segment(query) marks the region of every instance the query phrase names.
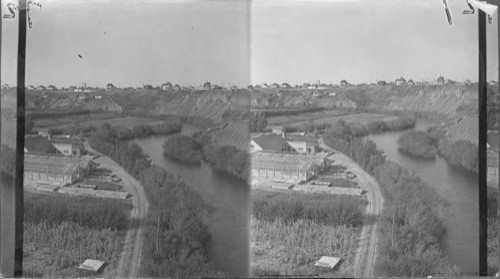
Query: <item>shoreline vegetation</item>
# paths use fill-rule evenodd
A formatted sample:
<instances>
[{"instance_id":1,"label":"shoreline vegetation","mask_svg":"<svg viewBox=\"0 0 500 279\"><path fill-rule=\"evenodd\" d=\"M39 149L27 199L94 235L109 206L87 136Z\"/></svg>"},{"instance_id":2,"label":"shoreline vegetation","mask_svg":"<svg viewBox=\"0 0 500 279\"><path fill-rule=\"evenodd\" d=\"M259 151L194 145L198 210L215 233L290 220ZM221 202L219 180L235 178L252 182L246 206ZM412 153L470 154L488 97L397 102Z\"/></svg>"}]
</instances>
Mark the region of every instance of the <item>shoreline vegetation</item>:
<instances>
[{"instance_id":1,"label":"shoreline vegetation","mask_svg":"<svg viewBox=\"0 0 500 279\"><path fill-rule=\"evenodd\" d=\"M405 153L425 158L429 158L434 159L436 155L440 155L449 163L453 165L462 167L477 174L479 158L478 160L477 146L469 141L465 140L458 140L454 141L445 139L442 135L438 135L439 131L435 129L428 129L428 131L421 131L412 129L404 132L398 140L398 149Z\"/></svg>"},{"instance_id":2,"label":"shoreline vegetation","mask_svg":"<svg viewBox=\"0 0 500 279\"><path fill-rule=\"evenodd\" d=\"M184 135L174 135L170 137L164 142L163 147L164 153L167 157L191 164L199 164L203 160L210 164L215 170L224 172L246 181L249 176L250 161L249 154L234 147L229 145L217 146L212 140L212 136L210 132L197 132L192 137Z\"/></svg>"},{"instance_id":3,"label":"shoreline vegetation","mask_svg":"<svg viewBox=\"0 0 500 279\"><path fill-rule=\"evenodd\" d=\"M221 272L217 271L208 257L206 246L210 236L208 229L211 217L212 208L204 202L200 195L179 179L175 179L173 175L156 166L152 165L149 158L138 144L118 139L116 131L109 125L104 124L87 139L91 147L108 156L120 165L143 185L145 192L150 203L150 207L145 219L142 258L138 274L142 277L181 277L222 276Z\"/></svg>"},{"instance_id":4,"label":"shoreline vegetation","mask_svg":"<svg viewBox=\"0 0 500 279\"><path fill-rule=\"evenodd\" d=\"M380 186L386 202L382 214L379 228L378 255L374 269L377 276L425 277L431 275L443 275L457 272L458 268L449 263L440 246L440 239L445 234L444 219L448 203L438 195L433 188L397 164L386 160L381 151L372 140L352 137L353 131L342 121L338 121L324 135L323 139L327 145L351 158L376 179Z\"/></svg>"}]
</instances>

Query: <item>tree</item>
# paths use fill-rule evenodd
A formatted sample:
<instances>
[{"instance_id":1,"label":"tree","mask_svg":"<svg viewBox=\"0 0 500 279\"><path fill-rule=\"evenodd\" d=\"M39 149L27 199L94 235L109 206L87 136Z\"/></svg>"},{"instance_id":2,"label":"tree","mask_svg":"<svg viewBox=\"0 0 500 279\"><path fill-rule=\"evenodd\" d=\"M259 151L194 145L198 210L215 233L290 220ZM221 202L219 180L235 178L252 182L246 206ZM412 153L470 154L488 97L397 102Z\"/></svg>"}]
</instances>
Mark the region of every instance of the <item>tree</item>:
<instances>
[{"instance_id":1,"label":"tree","mask_svg":"<svg viewBox=\"0 0 500 279\"><path fill-rule=\"evenodd\" d=\"M266 128L268 123L268 121L264 114L262 113L255 113L250 117L249 122L249 131L252 132L260 132Z\"/></svg>"}]
</instances>

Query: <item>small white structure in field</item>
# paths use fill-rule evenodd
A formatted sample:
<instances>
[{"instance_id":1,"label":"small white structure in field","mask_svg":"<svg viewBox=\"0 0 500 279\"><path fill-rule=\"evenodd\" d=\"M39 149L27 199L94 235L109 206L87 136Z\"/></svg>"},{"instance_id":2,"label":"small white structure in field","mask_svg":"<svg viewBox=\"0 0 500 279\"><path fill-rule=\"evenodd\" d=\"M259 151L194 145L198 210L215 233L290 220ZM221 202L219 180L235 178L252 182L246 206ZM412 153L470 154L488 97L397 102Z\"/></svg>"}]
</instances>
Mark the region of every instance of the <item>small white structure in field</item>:
<instances>
[{"instance_id":1,"label":"small white structure in field","mask_svg":"<svg viewBox=\"0 0 500 279\"><path fill-rule=\"evenodd\" d=\"M89 259L87 259L77 268L81 269L86 270L97 272L98 272L104 264L106 262L102 261Z\"/></svg>"},{"instance_id":2,"label":"small white structure in field","mask_svg":"<svg viewBox=\"0 0 500 279\"><path fill-rule=\"evenodd\" d=\"M317 261L314 265L316 266L330 268L335 268L338 263L341 259L341 258L326 256L322 256L319 261Z\"/></svg>"}]
</instances>

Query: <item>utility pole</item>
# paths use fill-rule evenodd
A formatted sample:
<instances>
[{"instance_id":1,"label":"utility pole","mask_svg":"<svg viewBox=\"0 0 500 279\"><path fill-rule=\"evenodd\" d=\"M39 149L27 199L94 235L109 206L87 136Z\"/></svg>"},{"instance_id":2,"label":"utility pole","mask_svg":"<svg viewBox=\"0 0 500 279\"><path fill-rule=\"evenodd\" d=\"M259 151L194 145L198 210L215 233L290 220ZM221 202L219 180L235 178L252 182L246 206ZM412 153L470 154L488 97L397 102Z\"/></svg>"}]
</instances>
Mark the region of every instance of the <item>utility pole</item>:
<instances>
[{"instance_id":1,"label":"utility pole","mask_svg":"<svg viewBox=\"0 0 500 279\"><path fill-rule=\"evenodd\" d=\"M2 277L21 277L23 265L23 187L24 162L24 143L25 121L25 66L26 44L26 0L19 0L18 19L19 17L18 40L17 81L17 125L16 130L15 167L13 185L1 185L0 191L1 202L0 215L0 219L2 223L0 234L0 273Z\"/></svg>"},{"instance_id":2,"label":"utility pole","mask_svg":"<svg viewBox=\"0 0 500 279\"><path fill-rule=\"evenodd\" d=\"M487 184L486 177L487 173L486 164L487 116L487 106L486 102L487 96L487 78L486 74L487 68L486 35L486 13L478 8L478 38L479 58L478 78L479 122L479 132L478 149L479 169L478 173L479 179L479 241L479 276L487 276L487 271L488 267L487 260Z\"/></svg>"}]
</instances>

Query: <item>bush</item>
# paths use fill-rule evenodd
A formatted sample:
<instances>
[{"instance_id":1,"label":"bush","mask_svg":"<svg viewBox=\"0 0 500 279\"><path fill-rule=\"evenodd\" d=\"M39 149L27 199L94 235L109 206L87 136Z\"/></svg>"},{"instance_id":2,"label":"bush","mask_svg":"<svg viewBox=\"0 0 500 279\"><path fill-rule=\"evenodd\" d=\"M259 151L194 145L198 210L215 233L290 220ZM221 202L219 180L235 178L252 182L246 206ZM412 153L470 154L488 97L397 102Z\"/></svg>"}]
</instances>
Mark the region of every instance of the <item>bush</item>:
<instances>
[{"instance_id":1,"label":"bush","mask_svg":"<svg viewBox=\"0 0 500 279\"><path fill-rule=\"evenodd\" d=\"M478 156L478 146L468 141L462 140L453 141L452 142L446 141L441 142L438 146L440 153L446 158L448 162L454 165L461 166L471 171L478 172L478 165L479 161Z\"/></svg>"},{"instance_id":2,"label":"bush","mask_svg":"<svg viewBox=\"0 0 500 279\"><path fill-rule=\"evenodd\" d=\"M244 180L248 179L249 175L250 163L250 157L248 153L240 150L235 147L231 146L224 146L218 147L210 144L205 146L203 150L203 154L205 158L212 166L215 170L223 171L235 176Z\"/></svg>"},{"instance_id":3,"label":"bush","mask_svg":"<svg viewBox=\"0 0 500 279\"><path fill-rule=\"evenodd\" d=\"M422 157L427 158L435 158L438 152L436 139L432 137L425 132L412 129L405 132L401 136L398 140L399 150L413 155Z\"/></svg>"},{"instance_id":4,"label":"bush","mask_svg":"<svg viewBox=\"0 0 500 279\"><path fill-rule=\"evenodd\" d=\"M175 135L170 137L165 141L163 145L164 153L167 157L179 160L184 162L191 163L200 163L203 155L201 148L198 142L188 136L182 135Z\"/></svg>"}]
</instances>

